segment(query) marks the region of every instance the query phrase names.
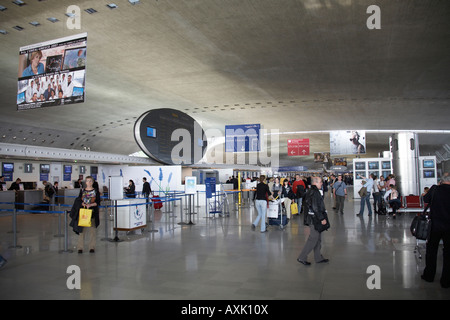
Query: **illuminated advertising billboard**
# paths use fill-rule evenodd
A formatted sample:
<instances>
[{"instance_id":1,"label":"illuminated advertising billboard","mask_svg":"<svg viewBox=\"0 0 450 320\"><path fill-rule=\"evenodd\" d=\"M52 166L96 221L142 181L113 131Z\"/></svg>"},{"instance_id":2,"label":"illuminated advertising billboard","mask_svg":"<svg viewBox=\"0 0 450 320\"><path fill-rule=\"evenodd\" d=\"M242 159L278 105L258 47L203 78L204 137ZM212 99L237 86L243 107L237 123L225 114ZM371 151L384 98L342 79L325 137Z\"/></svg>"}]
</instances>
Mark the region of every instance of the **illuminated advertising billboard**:
<instances>
[{"instance_id":1,"label":"illuminated advertising billboard","mask_svg":"<svg viewBox=\"0 0 450 320\"><path fill-rule=\"evenodd\" d=\"M77 35L34 44L20 48L19 57L18 83L17 94L17 111L41 107L56 106L84 102L85 96L86 42L87 44L87 33Z\"/></svg>"}]
</instances>

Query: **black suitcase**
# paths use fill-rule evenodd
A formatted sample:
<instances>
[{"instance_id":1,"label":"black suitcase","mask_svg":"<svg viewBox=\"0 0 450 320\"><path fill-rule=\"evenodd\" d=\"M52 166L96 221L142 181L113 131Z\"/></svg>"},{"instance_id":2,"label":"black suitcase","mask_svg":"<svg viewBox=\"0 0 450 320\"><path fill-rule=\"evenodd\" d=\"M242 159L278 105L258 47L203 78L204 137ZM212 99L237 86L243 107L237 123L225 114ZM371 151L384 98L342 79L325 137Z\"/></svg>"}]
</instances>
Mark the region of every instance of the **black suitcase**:
<instances>
[{"instance_id":1,"label":"black suitcase","mask_svg":"<svg viewBox=\"0 0 450 320\"><path fill-rule=\"evenodd\" d=\"M426 215L418 215L416 216L415 216L411 224L410 230L413 236L417 238L419 240L427 240L429 235L431 224L431 222Z\"/></svg>"}]
</instances>

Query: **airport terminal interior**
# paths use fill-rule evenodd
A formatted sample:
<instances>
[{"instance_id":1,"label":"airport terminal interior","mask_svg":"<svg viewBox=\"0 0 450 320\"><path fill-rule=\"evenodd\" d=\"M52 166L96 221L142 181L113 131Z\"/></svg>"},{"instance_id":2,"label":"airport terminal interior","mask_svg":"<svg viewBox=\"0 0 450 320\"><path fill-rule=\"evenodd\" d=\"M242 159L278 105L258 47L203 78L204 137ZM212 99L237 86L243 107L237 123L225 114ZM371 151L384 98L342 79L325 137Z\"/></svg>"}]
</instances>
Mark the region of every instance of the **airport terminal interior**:
<instances>
[{"instance_id":1,"label":"airport terminal interior","mask_svg":"<svg viewBox=\"0 0 450 320\"><path fill-rule=\"evenodd\" d=\"M441 183L450 172L450 1L368 0L112 0L17 0L0 2L0 164L0 299L5 300L258 300L450 300L450 289L441 287L444 242L439 243L435 281L423 281L427 241L413 237L410 227L413 218L425 210L424 192ZM297 176L305 180L308 198L319 180L323 183L320 193L331 226L321 236L319 260L311 251L306 262L298 257L316 231L304 224L306 213L288 201L269 198L261 208L255 197L262 175L272 193L277 179L286 180L292 188ZM399 208L393 207L388 198L375 208L379 194L360 195L372 178L393 182L399 193ZM84 213L78 209L93 196L102 200L91 221L99 227L83 228L83 240L77 232ZM341 199L332 193L339 174L346 185L342 212L335 209ZM361 198L370 200L362 213Z\"/></svg>"}]
</instances>

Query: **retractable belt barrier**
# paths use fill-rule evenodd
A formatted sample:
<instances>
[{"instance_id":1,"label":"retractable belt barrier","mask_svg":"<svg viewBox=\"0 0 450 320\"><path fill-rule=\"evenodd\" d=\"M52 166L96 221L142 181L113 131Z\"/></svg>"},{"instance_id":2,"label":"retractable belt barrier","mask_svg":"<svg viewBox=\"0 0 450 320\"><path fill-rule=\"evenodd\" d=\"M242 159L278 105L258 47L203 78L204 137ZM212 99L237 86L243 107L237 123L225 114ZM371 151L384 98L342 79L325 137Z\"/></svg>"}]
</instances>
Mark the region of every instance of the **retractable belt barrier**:
<instances>
[{"instance_id":1,"label":"retractable belt barrier","mask_svg":"<svg viewBox=\"0 0 450 320\"><path fill-rule=\"evenodd\" d=\"M0 202L0 205L11 205L11 209L0 208L0 217L12 216L13 217L12 221L13 245L8 248L22 248L22 246L17 244L17 215L24 215L32 213L55 214L59 214L59 231L61 230L60 215L64 213L64 223L65 227L64 234L60 233L54 236L62 237L63 235L65 239L64 244L64 249L59 251L60 253L65 252L71 252L73 251L68 249L68 226L67 217L71 210L40 210L18 209L17 206L49 207L72 207L72 205L65 204L35 203L2 202ZM102 208L108 209L109 208L124 207L139 206L143 205L147 206L155 203L151 199L144 202L120 205L114 204L104 205L98 206L100 210ZM158 201L165 203L171 203L177 201L182 201L182 197L160 197ZM181 218L182 220L182 204L180 207ZM74 196L66 196L69 198L77 198ZM138 199L147 200L144 198L136 198ZM150 232L157 231L155 230L150 230ZM107 232L107 228L105 225L105 229ZM62 195L57 197L62 198ZM6 211L6 214L1 213Z\"/></svg>"}]
</instances>

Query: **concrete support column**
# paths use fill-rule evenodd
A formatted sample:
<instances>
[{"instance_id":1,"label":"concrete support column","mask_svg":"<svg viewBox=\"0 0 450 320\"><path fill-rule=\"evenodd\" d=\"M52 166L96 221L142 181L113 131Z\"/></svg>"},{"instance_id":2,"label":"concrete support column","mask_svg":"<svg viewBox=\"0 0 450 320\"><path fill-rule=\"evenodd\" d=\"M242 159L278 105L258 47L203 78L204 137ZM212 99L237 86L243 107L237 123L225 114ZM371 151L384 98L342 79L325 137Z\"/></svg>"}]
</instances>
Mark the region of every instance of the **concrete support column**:
<instances>
[{"instance_id":1,"label":"concrete support column","mask_svg":"<svg viewBox=\"0 0 450 320\"><path fill-rule=\"evenodd\" d=\"M419 147L418 134L413 132L399 132L392 135L390 141L392 157L393 171L396 177L396 184L399 188L401 195L405 196L411 194L416 195L420 195L419 176Z\"/></svg>"}]
</instances>

